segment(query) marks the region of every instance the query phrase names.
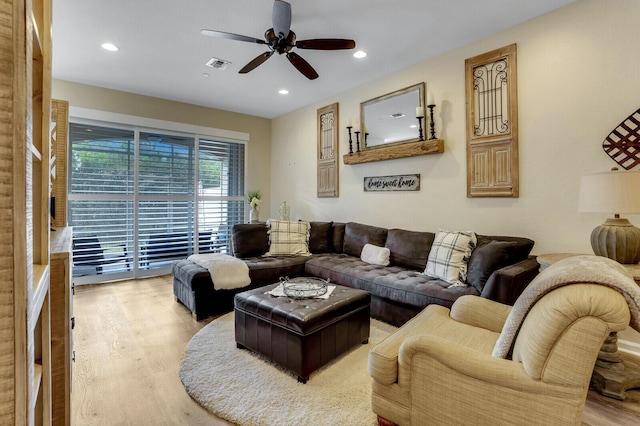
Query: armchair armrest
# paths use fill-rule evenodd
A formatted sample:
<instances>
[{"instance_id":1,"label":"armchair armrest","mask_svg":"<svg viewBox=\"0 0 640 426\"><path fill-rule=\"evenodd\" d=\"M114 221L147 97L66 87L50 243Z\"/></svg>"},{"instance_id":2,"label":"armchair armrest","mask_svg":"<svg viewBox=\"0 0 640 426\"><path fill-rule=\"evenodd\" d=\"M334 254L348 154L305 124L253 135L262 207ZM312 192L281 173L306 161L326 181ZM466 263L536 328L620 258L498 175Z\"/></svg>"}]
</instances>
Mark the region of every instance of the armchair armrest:
<instances>
[{"instance_id":1,"label":"armchair armrest","mask_svg":"<svg viewBox=\"0 0 640 426\"><path fill-rule=\"evenodd\" d=\"M523 392L532 395L540 395L546 397L570 398L575 396L576 389L569 387L549 384L539 380L535 380L527 375L521 363L501 358L495 358L488 354L467 349L457 344L440 337L426 334L411 337L405 340L400 349L398 361L399 365L398 385L414 393L417 388L422 389L439 388L444 380L451 382L451 377L443 377L452 374L456 376L456 386L463 390L467 384L473 383L474 391L473 398L495 398L507 391ZM421 380L434 381L431 383L420 383L415 386L411 385L412 374L419 374ZM498 387L503 391L497 392Z\"/></svg>"},{"instance_id":2,"label":"armchair armrest","mask_svg":"<svg viewBox=\"0 0 640 426\"><path fill-rule=\"evenodd\" d=\"M451 318L458 322L464 323L471 326L483 328L497 333L501 333L505 322L511 310L511 306L496 302L492 300L472 295L465 295L457 299L452 306L450 314Z\"/></svg>"},{"instance_id":3,"label":"armchair armrest","mask_svg":"<svg viewBox=\"0 0 640 426\"><path fill-rule=\"evenodd\" d=\"M489 299L508 305L513 305L516 300L533 279L539 274L539 265L535 257L531 257L512 265L507 266L495 271L488 280L481 294L481 297Z\"/></svg>"}]
</instances>

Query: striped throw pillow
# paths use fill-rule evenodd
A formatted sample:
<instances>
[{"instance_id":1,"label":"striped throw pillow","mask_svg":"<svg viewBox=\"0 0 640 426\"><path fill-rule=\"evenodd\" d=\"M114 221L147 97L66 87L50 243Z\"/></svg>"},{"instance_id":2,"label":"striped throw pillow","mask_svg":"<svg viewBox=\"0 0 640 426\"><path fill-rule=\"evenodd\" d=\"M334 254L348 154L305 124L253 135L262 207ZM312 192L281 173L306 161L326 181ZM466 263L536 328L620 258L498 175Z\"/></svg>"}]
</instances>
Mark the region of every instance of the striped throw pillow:
<instances>
[{"instance_id":1,"label":"striped throw pillow","mask_svg":"<svg viewBox=\"0 0 640 426\"><path fill-rule=\"evenodd\" d=\"M307 256L311 255L308 245L310 233L310 223L302 221L284 221L269 219L268 223L269 229L269 250L264 256L300 255Z\"/></svg>"},{"instance_id":2,"label":"striped throw pillow","mask_svg":"<svg viewBox=\"0 0 640 426\"><path fill-rule=\"evenodd\" d=\"M475 232L454 232L443 230L438 230L430 251L426 267L424 273L428 276L440 279L454 286L466 286L467 269L468 261L477 242L477 238Z\"/></svg>"}]
</instances>

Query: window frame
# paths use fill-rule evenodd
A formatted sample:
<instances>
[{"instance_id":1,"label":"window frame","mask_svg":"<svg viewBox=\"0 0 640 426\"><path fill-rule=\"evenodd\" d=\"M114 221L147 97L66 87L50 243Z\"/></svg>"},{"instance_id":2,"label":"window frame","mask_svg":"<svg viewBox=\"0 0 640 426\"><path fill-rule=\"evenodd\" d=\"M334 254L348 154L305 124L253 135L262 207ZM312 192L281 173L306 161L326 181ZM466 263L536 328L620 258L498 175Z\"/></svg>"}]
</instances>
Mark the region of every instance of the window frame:
<instances>
[{"instance_id":1,"label":"window frame","mask_svg":"<svg viewBox=\"0 0 640 426\"><path fill-rule=\"evenodd\" d=\"M242 179L245 185L244 193L246 189L249 149L249 134L245 133L181 123L80 108L69 107L69 123L84 125L90 125L125 130L134 131L135 151L134 158L138 158L140 133L160 133L164 135L194 138L194 152L199 150L199 140L235 143L244 145L244 167ZM155 201L193 201L193 234L198 236L200 202L210 200L212 196L202 195L198 189L199 167L199 161L195 161L194 168L193 194L187 195L168 195L160 194L152 195L142 194L135 190L132 196L134 218L133 265L139 265L140 240L138 242L139 224L138 211L140 202L151 198ZM170 267L155 269L141 269L134 267L131 271L100 275L90 275L82 277L74 277L74 283L79 284L97 283L106 280L112 280L153 276L170 273ZM134 187L138 186L139 172L139 165L136 160L134 168ZM245 193L234 196L223 196L218 199L245 200ZM68 203L83 197L79 194L73 194L69 191ZM68 166L71 171L71 146L69 142ZM243 217L246 222L247 210L245 204L243 210ZM67 186L69 190L71 182L71 177L69 172ZM107 195L107 199L113 198Z\"/></svg>"}]
</instances>

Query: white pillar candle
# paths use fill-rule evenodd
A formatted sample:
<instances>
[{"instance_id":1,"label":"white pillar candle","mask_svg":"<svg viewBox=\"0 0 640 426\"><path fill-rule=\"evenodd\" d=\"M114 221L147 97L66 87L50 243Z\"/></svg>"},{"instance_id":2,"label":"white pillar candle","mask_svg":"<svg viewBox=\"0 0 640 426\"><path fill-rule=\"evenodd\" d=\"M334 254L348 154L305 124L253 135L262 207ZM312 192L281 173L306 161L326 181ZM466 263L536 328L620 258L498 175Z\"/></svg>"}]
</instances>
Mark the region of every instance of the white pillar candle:
<instances>
[{"instance_id":1,"label":"white pillar candle","mask_svg":"<svg viewBox=\"0 0 640 426\"><path fill-rule=\"evenodd\" d=\"M427 105L434 105L434 101L432 93L428 92L427 95Z\"/></svg>"}]
</instances>

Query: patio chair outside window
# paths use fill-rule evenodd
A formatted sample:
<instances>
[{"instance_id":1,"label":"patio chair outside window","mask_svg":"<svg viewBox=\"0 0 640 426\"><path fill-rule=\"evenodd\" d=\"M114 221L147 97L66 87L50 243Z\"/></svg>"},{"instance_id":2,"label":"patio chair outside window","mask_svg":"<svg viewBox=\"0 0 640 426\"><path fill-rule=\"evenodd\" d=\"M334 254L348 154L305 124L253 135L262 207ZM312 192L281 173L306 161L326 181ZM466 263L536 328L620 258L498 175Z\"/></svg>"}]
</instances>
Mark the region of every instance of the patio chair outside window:
<instances>
[{"instance_id":1,"label":"patio chair outside window","mask_svg":"<svg viewBox=\"0 0 640 426\"><path fill-rule=\"evenodd\" d=\"M99 240L95 234L73 238L73 263L75 267L95 267L96 274L102 274L104 265L126 262L127 271L130 267L130 263L126 245L120 245L123 251L115 253L106 253Z\"/></svg>"}]
</instances>

